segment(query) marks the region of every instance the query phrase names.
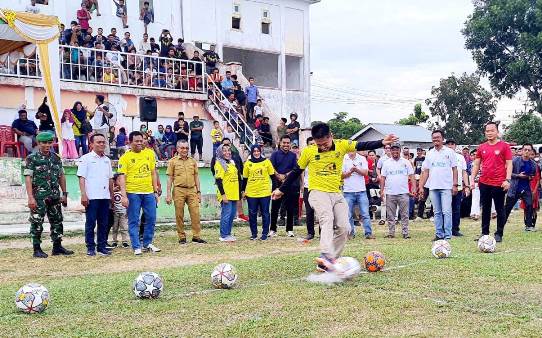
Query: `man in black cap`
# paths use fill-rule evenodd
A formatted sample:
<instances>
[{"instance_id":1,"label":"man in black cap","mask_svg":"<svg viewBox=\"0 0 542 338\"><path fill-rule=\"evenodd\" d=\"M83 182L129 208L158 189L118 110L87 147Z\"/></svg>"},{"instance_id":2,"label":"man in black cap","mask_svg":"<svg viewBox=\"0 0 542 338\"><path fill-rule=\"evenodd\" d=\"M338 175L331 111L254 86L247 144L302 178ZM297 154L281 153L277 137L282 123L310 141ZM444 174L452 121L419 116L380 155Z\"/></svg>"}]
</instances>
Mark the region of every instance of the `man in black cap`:
<instances>
[{"instance_id":1,"label":"man in black cap","mask_svg":"<svg viewBox=\"0 0 542 338\"><path fill-rule=\"evenodd\" d=\"M71 255L73 252L62 247L61 242L63 234L63 217L61 208L61 204L66 208L68 193L66 189L66 181L60 157L50 150L54 141L54 135L49 132L42 132L37 135L38 151L27 156L24 172L26 189L28 198L28 206L30 210L30 232L32 239L34 252L33 256L39 258L47 258L48 256L41 248L41 235L43 231L43 222L46 214L50 224L50 235L53 242L53 246L52 255ZM60 195L59 185L62 191L62 195Z\"/></svg>"}]
</instances>

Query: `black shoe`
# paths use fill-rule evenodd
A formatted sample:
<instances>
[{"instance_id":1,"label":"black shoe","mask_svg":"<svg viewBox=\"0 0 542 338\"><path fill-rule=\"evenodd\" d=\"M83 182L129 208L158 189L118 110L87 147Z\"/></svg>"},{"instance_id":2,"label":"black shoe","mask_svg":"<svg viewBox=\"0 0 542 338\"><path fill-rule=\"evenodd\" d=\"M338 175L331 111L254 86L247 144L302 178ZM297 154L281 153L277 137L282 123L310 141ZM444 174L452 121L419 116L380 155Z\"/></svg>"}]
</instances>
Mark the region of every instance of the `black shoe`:
<instances>
[{"instance_id":1,"label":"black shoe","mask_svg":"<svg viewBox=\"0 0 542 338\"><path fill-rule=\"evenodd\" d=\"M88 249L87 252L87 256L94 257L92 256L96 256L96 251L93 249Z\"/></svg>"},{"instance_id":2,"label":"black shoe","mask_svg":"<svg viewBox=\"0 0 542 338\"><path fill-rule=\"evenodd\" d=\"M33 255L33 257L38 258L47 258L48 256L41 248L41 247L38 243L37 245L33 245L34 250Z\"/></svg>"},{"instance_id":3,"label":"black shoe","mask_svg":"<svg viewBox=\"0 0 542 338\"><path fill-rule=\"evenodd\" d=\"M111 256L111 252L110 251L106 249L101 249L103 250L97 250L98 255L103 256Z\"/></svg>"},{"instance_id":4,"label":"black shoe","mask_svg":"<svg viewBox=\"0 0 542 338\"><path fill-rule=\"evenodd\" d=\"M206 241L200 238L192 238L192 242L197 243L204 244L208 243Z\"/></svg>"},{"instance_id":5,"label":"black shoe","mask_svg":"<svg viewBox=\"0 0 542 338\"><path fill-rule=\"evenodd\" d=\"M62 246L60 241L53 243L52 255L72 255L74 252L65 248Z\"/></svg>"},{"instance_id":6,"label":"black shoe","mask_svg":"<svg viewBox=\"0 0 542 338\"><path fill-rule=\"evenodd\" d=\"M314 235L310 234L306 236L305 240L310 240L314 239Z\"/></svg>"},{"instance_id":7,"label":"black shoe","mask_svg":"<svg viewBox=\"0 0 542 338\"><path fill-rule=\"evenodd\" d=\"M457 231L458 232L453 232L452 235L456 237L460 237L464 236L461 232Z\"/></svg>"},{"instance_id":8,"label":"black shoe","mask_svg":"<svg viewBox=\"0 0 542 338\"><path fill-rule=\"evenodd\" d=\"M434 241L432 242L440 240L444 239L437 236L436 235L432 241Z\"/></svg>"},{"instance_id":9,"label":"black shoe","mask_svg":"<svg viewBox=\"0 0 542 338\"><path fill-rule=\"evenodd\" d=\"M106 243L105 249L106 248L107 250L111 250L117 247L117 243L109 244L111 243Z\"/></svg>"},{"instance_id":10,"label":"black shoe","mask_svg":"<svg viewBox=\"0 0 542 338\"><path fill-rule=\"evenodd\" d=\"M123 242L122 245L123 248L129 248L129 244L127 242Z\"/></svg>"},{"instance_id":11,"label":"black shoe","mask_svg":"<svg viewBox=\"0 0 542 338\"><path fill-rule=\"evenodd\" d=\"M185 238L179 240L179 244L183 245L186 244L187 244L187 242Z\"/></svg>"},{"instance_id":12,"label":"black shoe","mask_svg":"<svg viewBox=\"0 0 542 338\"><path fill-rule=\"evenodd\" d=\"M406 239L410 239L411 238L409 234L403 234L403 238Z\"/></svg>"},{"instance_id":13,"label":"black shoe","mask_svg":"<svg viewBox=\"0 0 542 338\"><path fill-rule=\"evenodd\" d=\"M500 243L501 241L502 243L502 236L497 234L495 234L495 241Z\"/></svg>"}]
</instances>

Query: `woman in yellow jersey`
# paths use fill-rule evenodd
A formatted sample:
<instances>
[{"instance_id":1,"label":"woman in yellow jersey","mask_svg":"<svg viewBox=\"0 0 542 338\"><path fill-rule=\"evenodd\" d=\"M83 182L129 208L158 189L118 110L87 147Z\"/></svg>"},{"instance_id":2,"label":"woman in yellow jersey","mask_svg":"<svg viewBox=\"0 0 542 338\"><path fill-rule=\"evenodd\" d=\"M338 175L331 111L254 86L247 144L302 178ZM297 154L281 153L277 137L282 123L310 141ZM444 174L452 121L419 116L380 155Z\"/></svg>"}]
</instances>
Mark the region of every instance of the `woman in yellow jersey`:
<instances>
[{"instance_id":1,"label":"woman in yellow jersey","mask_svg":"<svg viewBox=\"0 0 542 338\"><path fill-rule=\"evenodd\" d=\"M231 147L226 145L222 145L218 147L216 155L215 172L215 179L218 190L217 193L218 200L221 204L220 236L219 240L229 242L236 241L235 237L231 235L233 225L233 221L235 217L237 208L237 201L240 200L240 174L232 158Z\"/></svg>"},{"instance_id":2,"label":"woman in yellow jersey","mask_svg":"<svg viewBox=\"0 0 542 338\"><path fill-rule=\"evenodd\" d=\"M251 233L251 240L256 240L258 232L257 223L258 210L261 210L263 226L261 240L267 240L270 223L270 198L272 190L271 179L274 175L274 169L269 159L263 158L260 145L253 145L251 148L250 157L245 163L243 171L243 186L244 196L247 200L249 211L249 222Z\"/></svg>"}]
</instances>

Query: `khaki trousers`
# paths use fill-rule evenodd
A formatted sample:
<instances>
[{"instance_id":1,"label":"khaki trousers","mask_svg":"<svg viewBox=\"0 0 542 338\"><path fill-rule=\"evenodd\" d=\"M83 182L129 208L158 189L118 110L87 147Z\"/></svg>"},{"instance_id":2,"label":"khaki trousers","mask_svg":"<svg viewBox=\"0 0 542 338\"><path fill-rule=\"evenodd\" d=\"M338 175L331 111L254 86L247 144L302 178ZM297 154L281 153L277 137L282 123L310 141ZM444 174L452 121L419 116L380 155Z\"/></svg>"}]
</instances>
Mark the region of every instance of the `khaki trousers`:
<instances>
[{"instance_id":1,"label":"khaki trousers","mask_svg":"<svg viewBox=\"0 0 542 338\"><path fill-rule=\"evenodd\" d=\"M176 226L179 239L186 239L186 235L184 229L184 212L185 202L188 206L191 221L192 235L193 238L200 238L201 226L200 222L199 201L198 195L195 187L191 188L174 187L173 194L173 198L175 207L176 221Z\"/></svg>"},{"instance_id":2,"label":"khaki trousers","mask_svg":"<svg viewBox=\"0 0 542 338\"><path fill-rule=\"evenodd\" d=\"M309 194L309 202L314 210L316 218L321 228L320 241L320 249L321 253L331 258L336 258L340 257L346 243L349 230L350 229L348 204L341 193L333 193L323 192L316 190L312 190Z\"/></svg>"}]
</instances>

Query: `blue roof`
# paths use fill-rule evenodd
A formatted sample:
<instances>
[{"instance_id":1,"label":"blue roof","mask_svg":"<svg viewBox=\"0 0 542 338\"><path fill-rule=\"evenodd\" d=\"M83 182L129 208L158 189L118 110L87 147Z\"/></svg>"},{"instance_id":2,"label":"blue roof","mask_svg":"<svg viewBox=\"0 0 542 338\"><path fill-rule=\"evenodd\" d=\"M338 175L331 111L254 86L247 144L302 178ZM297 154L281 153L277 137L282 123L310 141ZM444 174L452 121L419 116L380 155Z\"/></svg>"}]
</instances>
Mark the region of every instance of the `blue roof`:
<instances>
[{"instance_id":1,"label":"blue roof","mask_svg":"<svg viewBox=\"0 0 542 338\"><path fill-rule=\"evenodd\" d=\"M391 124L377 123L371 123L350 138L353 139L357 139L363 135L367 130L373 129L383 135L394 134L399 137L400 141L401 142L424 143L428 143L432 142L431 136L431 132L425 128L421 126L411 126Z\"/></svg>"}]
</instances>

